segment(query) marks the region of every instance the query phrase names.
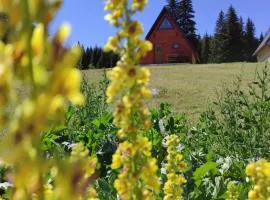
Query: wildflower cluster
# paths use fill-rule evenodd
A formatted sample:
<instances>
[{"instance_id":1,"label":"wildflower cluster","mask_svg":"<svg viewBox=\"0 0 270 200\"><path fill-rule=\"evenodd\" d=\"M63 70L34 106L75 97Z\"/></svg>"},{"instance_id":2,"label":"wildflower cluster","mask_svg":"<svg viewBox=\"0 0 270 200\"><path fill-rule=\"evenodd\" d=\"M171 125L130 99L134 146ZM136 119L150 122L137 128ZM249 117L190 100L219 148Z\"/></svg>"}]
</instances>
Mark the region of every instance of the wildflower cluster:
<instances>
[{"instance_id":1,"label":"wildflower cluster","mask_svg":"<svg viewBox=\"0 0 270 200\"><path fill-rule=\"evenodd\" d=\"M134 0L130 1L126 0L107 0L105 9L110 13L105 17L109 22L120 30L115 36L110 37L104 48L108 51L113 51L121 55L121 59L115 68L110 71L108 76L111 82L107 89L107 93L108 101L111 102L116 99L118 100L117 108L114 113L114 122L119 129L118 134L119 138L124 141L119 145L118 149L113 157L112 168L117 169L123 167L115 182L115 186L121 199L156 199L155 196L159 189L159 183L156 174L157 171L156 160L151 157L151 151L152 145L141 133L150 126L150 122L148 118L149 112L144 103L144 98L148 98L152 95L147 87L149 82L150 74L149 70L136 65L140 60L152 47L151 43L147 41L141 41L140 37L143 31L140 23L132 19L132 15L139 11L143 10L147 2L146 0Z\"/></svg>"},{"instance_id":2,"label":"wildflower cluster","mask_svg":"<svg viewBox=\"0 0 270 200\"><path fill-rule=\"evenodd\" d=\"M92 175L95 166L95 162L84 158L80 160L80 155L74 154L75 157L78 156L78 160L74 159L72 161L55 161L44 158L40 143L42 132L51 126L55 125L62 119L65 107L68 102L76 104L82 104L84 100L80 90L80 72L74 68L80 55L80 49L76 47L69 49L63 46L70 33L70 27L66 24L62 25L50 40L47 35L48 25L61 5L62 1L58 0L0 0L0 12L5 14L7 19L4 28L0 30L2 36L6 30L12 30L4 42L0 40L0 111L0 131L3 127L7 127L7 133L1 138L0 151L0 159L12 167L12 181L13 187L9 197L12 199L52 199L49 194L53 192L54 197L62 199L74 199L85 196L84 190L77 191L77 184L80 183L80 188L87 189L83 184L89 181L83 180ZM16 98L16 89L14 89L14 84L19 84L23 88L30 88L27 98L18 100ZM55 179L55 184L48 184L46 174L51 174ZM14 110L5 112L3 111L11 104L18 105ZM71 181L59 182L60 175L66 172L63 179ZM8 121L5 113L12 113L12 118ZM63 195L71 194L66 198L62 198ZM85 151L82 155L87 156ZM86 171L85 166L89 167ZM60 188L67 188L64 190Z\"/></svg>"},{"instance_id":3,"label":"wildflower cluster","mask_svg":"<svg viewBox=\"0 0 270 200\"><path fill-rule=\"evenodd\" d=\"M246 168L246 174L251 177L251 178L255 185L251 191L250 189L248 196L250 200L256 200L265 199L269 199L270 195L270 162L268 162L265 160L264 160L257 161L259 162L249 164Z\"/></svg>"},{"instance_id":4,"label":"wildflower cluster","mask_svg":"<svg viewBox=\"0 0 270 200\"><path fill-rule=\"evenodd\" d=\"M167 161L166 166L167 180L164 186L164 200L167 200L182 199L182 195L183 191L182 185L186 183L187 182L185 178L184 178L182 174L185 170L187 166L186 164L183 160L183 155L179 152L178 148L180 145L180 139L175 135L170 135L165 138L166 141L165 144L167 147Z\"/></svg>"}]
</instances>

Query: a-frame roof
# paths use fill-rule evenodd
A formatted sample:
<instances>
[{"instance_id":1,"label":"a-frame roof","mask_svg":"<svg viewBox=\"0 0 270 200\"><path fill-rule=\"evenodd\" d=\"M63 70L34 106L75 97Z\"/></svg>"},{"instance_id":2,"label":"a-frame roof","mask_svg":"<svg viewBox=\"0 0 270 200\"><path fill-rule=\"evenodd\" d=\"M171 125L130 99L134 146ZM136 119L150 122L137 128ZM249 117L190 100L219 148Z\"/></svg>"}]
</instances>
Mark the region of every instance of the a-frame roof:
<instances>
[{"instance_id":1,"label":"a-frame roof","mask_svg":"<svg viewBox=\"0 0 270 200\"><path fill-rule=\"evenodd\" d=\"M168 15L171 21L172 19L174 23L178 29L181 33L184 38L187 42L188 44L195 53L197 57L198 60L198 54L194 47L191 43L186 37L183 33L176 20L166 6L164 6L154 23L147 34L145 38L147 40L148 40L150 36L153 32L158 23L165 14L169 14Z\"/></svg>"},{"instance_id":2,"label":"a-frame roof","mask_svg":"<svg viewBox=\"0 0 270 200\"><path fill-rule=\"evenodd\" d=\"M257 54L265 45L270 44L270 27L268 31L268 32L265 37L261 44L259 46L254 53L253 56L257 55Z\"/></svg>"}]
</instances>

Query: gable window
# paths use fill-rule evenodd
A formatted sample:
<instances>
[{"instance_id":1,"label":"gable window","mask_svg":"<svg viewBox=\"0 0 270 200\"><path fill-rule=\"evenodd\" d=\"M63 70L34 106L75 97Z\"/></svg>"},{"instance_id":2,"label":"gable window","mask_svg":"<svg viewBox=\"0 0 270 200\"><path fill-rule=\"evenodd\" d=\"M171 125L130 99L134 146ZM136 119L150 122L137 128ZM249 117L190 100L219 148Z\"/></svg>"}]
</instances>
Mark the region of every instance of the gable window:
<instances>
[{"instance_id":1,"label":"gable window","mask_svg":"<svg viewBox=\"0 0 270 200\"><path fill-rule=\"evenodd\" d=\"M180 44L179 43L175 43L172 45L173 49L179 49L180 48Z\"/></svg>"},{"instance_id":2,"label":"gable window","mask_svg":"<svg viewBox=\"0 0 270 200\"><path fill-rule=\"evenodd\" d=\"M172 29L173 27L173 26L169 20L165 17L161 23L159 29Z\"/></svg>"}]
</instances>

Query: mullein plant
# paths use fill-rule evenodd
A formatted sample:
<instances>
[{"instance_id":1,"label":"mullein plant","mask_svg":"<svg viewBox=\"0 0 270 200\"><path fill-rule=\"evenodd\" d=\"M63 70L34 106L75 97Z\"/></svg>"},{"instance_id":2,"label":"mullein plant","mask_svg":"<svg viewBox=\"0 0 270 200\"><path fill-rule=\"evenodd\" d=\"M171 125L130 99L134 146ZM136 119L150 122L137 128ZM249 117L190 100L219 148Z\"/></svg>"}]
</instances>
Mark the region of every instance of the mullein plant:
<instances>
[{"instance_id":1,"label":"mullein plant","mask_svg":"<svg viewBox=\"0 0 270 200\"><path fill-rule=\"evenodd\" d=\"M177 199L179 200L184 198L182 197L183 191L183 185L188 181L184 178L183 174L187 168L187 166L180 151L180 140L178 136L176 135L170 135L165 138L165 145L167 149L167 154L166 161L167 159L166 168L167 181L166 181L163 189L164 191L164 200L173 200Z\"/></svg>"},{"instance_id":2,"label":"mullein plant","mask_svg":"<svg viewBox=\"0 0 270 200\"><path fill-rule=\"evenodd\" d=\"M260 160L255 163L251 163L247 166L246 170L246 174L250 177L252 182L253 182L254 186L249 192L248 194L248 198L251 200L269 200L270 198L270 162L268 162L265 160Z\"/></svg>"},{"instance_id":3,"label":"mullein plant","mask_svg":"<svg viewBox=\"0 0 270 200\"><path fill-rule=\"evenodd\" d=\"M145 105L144 100L151 96L150 90L147 87L150 78L150 74L149 70L138 66L141 57L146 55L146 53L152 49L151 43L147 41L142 41L140 38L143 32L142 25L131 17L138 12L143 10L147 3L147 0L108 0L106 2L105 9L108 13L105 17L109 22L119 30L115 36L110 37L104 48L107 51L113 51L121 56L121 60L117 64L108 74L110 81L107 91L108 102L117 101L117 105L114 114L114 122L118 129L118 138L122 141L119 145L117 150L113 156L111 169L119 169L118 178L115 180L114 185L118 193L119 199L156 199L160 186L157 174L158 167L155 159L151 157L151 151L152 145L143 134L150 127L149 114L149 110Z\"/></svg>"},{"instance_id":4,"label":"mullein plant","mask_svg":"<svg viewBox=\"0 0 270 200\"><path fill-rule=\"evenodd\" d=\"M240 196L240 193L237 187L237 184L231 181L231 182L228 183L227 187L226 196L226 200L238 200Z\"/></svg>"},{"instance_id":5,"label":"mullein plant","mask_svg":"<svg viewBox=\"0 0 270 200\"><path fill-rule=\"evenodd\" d=\"M95 193L92 188L88 187L95 169L96 159L88 156L88 152L80 144L73 149L71 158L60 160L46 159L41 149L41 143L42 133L49 128L58 124L63 119L65 106L69 103L83 105L84 99L80 91L81 76L79 71L74 68L80 55L80 49L76 47L70 49L63 46L70 33L70 27L66 24L62 25L50 40L47 35L48 25L63 2L59 0L0 0L0 12L6 14L7 20L0 30L0 36L4 35L7 30L11 30L4 44L0 41L0 129L5 128L5 134L1 136L0 147L0 161L8 165L11 169L9 177L13 187L9 190L8 197L15 200L26 199L79 199L84 198L95 199ZM13 85L18 81L22 87L30 86L29 95L24 99L17 99L16 90ZM14 110L5 112L10 104L17 105ZM9 120L6 114L12 115Z\"/></svg>"}]
</instances>

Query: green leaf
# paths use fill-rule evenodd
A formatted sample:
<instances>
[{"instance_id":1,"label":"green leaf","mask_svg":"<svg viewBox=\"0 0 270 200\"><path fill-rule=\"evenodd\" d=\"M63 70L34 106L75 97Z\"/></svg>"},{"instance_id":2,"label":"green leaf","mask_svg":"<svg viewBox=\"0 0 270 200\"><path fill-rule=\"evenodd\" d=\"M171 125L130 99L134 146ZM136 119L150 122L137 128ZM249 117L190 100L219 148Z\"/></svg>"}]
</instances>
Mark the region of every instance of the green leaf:
<instances>
[{"instance_id":1,"label":"green leaf","mask_svg":"<svg viewBox=\"0 0 270 200\"><path fill-rule=\"evenodd\" d=\"M197 169L196 170L193 175L193 178L195 181L196 186L199 187L202 181L202 179L207 173L212 171L215 174L219 173L218 172L217 168L218 164L214 162L209 162L205 163L205 164L201 166Z\"/></svg>"}]
</instances>

